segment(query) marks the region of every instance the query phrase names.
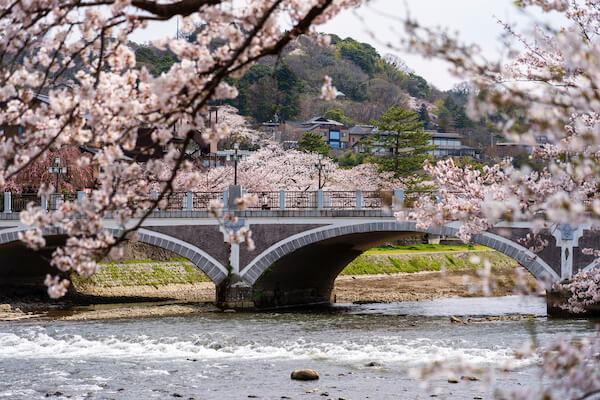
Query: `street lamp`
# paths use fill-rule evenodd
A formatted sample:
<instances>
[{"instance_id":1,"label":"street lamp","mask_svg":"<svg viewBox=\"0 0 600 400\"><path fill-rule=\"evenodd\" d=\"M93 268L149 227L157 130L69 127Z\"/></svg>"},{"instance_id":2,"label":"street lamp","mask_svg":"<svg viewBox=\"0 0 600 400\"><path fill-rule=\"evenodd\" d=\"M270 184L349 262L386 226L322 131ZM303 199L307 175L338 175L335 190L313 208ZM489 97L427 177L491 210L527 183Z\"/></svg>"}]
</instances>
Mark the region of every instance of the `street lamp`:
<instances>
[{"instance_id":1,"label":"street lamp","mask_svg":"<svg viewBox=\"0 0 600 400\"><path fill-rule=\"evenodd\" d=\"M60 166L61 162L61 158L56 156L55 161L55 166L53 166L49 167L49 173L54 174L56 174L56 193L60 192L59 191L59 177L61 174L66 175L67 173L67 167L62 167Z\"/></svg>"},{"instance_id":2,"label":"street lamp","mask_svg":"<svg viewBox=\"0 0 600 400\"><path fill-rule=\"evenodd\" d=\"M321 183L322 179L322 170L328 171L326 170L330 169L328 164L324 164L322 163L323 157L324 159L323 154L319 154L318 157L318 163L313 164L313 168L318 170L318 187L319 191L323 187L325 182L323 182L323 186Z\"/></svg>"},{"instance_id":3,"label":"street lamp","mask_svg":"<svg viewBox=\"0 0 600 400\"><path fill-rule=\"evenodd\" d=\"M237 185L237 174L238 160L241 160L245 158L245 154L240 154L239 149L239 144L235 142L233 151L230 151L232 150L226 151L226 159L229 161L232 156L234 163L234 185Z\"/></svg>"}]
</instances>

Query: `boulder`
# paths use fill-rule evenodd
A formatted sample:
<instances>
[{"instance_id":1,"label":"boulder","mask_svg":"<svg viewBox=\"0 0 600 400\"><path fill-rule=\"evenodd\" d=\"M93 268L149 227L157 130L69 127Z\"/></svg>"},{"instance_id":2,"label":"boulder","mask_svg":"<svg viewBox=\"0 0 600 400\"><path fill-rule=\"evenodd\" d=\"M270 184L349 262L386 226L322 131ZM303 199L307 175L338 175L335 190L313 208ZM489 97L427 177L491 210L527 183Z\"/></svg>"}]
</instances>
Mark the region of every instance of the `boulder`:
<instances>
[{"instance_id":1,"label":"boulder","mask_svg":"<svg viewBox=\"0 0 600 400\"><path fill-rule=\"evenodd\" d=\"M291 379L298 380L308 381L309 380L315 380L319 379L319 375L317 371L309 369L303 369L301 370L296 370L292 371L291 375Z\"/></svg>"}]
</instances>

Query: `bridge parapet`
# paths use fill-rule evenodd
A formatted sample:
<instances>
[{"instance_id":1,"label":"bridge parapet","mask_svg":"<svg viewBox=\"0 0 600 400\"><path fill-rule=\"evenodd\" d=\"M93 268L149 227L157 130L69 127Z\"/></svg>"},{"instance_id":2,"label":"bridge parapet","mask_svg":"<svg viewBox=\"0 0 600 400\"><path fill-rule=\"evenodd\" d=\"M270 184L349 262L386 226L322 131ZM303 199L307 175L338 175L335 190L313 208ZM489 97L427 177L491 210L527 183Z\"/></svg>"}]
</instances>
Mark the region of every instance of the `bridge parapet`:
<instances>
[{"instance_id":1,"label":"bridge parapet","mask_svg":"<svg viewBox=\"0 0 600 400\"><path fill-rule=\"evenodd\" d=\"M438 196L435 191L417 191L405 192L400 189L392 191L295 191L257 191L243 192L255 195L259 203L250 207L250 210L269 210L273 211L298 210L388 210L393 209L397 210L412 207L423 195L434 199ZM52 194L49 198L40 197L32 193L14 193L6 192L1 195L0 210L4 214L18 213L26 208L29 203L39 206L46 210L56 210L64 201L81 202L87 196L86 192ZM226 208L231 195L228 190L221 192L177 192L167 195L161 211L206 211L213 200L222 201ZM140 202L158 199L158 192L151 192L147 199L139 198Z\"/></svg>"}]
</instances>

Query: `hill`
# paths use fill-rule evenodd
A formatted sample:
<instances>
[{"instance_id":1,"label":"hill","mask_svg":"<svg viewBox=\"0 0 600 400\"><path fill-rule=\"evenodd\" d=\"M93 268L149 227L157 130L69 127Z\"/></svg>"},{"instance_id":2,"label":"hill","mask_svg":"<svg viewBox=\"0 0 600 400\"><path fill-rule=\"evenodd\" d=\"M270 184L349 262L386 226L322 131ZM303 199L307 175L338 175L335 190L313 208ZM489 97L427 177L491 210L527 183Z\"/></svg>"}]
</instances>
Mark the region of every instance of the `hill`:
<instances>
[{"instance_id":1,"label":"hill","mask_svg":"<svg viewBox=\"0 0 600 400\"><path fill-rule=\"evenodd\" d=\"M240 78L228 78L229 82L237 87L239 94L237 98L220 104L227 103L237 108L241 115L250 117L257 123L271 120L276 113L282 120L306 120L316 115L324 115L350 125L358 123L365 124L378 117L393 104L419 112L428 129L459 132L465 136L467 144L482 148L489 145L489 134L486 121L472 121L466 116L465 107L470 90L468 85L460 85L452 90L443 92L437 89L416 73L409 71L400 59L391 55L381 56L373 46L348 38L343 39L331 34L331 45L327 47L317 46L311 38L303 36L287 46L279 57L267 57L252 67ZM147 46L129 43L135 50L138 67L146 66L155 76L166 70L177 60L172 53ZM341 93L336 100L326 101L319 98L323 75L329 75L336 87Z\"/></svg>"}]
</instances>

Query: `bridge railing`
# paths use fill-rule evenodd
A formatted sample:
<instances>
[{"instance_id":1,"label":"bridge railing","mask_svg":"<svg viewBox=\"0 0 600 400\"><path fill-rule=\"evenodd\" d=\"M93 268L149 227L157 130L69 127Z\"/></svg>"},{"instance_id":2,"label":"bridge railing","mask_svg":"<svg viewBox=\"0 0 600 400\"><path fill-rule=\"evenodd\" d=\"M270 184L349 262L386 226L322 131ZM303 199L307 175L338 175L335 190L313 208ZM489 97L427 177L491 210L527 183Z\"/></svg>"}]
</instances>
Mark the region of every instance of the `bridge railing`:
<instances>
[{"instance_id":1,"label":"bridge railing","mask_svg":"<svg viewBox=\"0 0 600 400\"><path fill-rule=\"evenodd\" d=\"M211 201L216 200L223 201L223 192L192 192L192 208L195 210L204 210L208 209L208 207Z\"/></svg>"},{"instance_id":2,"label":"bridge railing","mask_svg":"<svg viewBox=\"0 0 600 400\"><path fill-rule=\"evenodd\" d=\"M282 190L277 192L271 191L248 192L257 196L258 203L249 208L255 210L306 210L310 209L323 210L405 209L414 207L420 199L425 197L435 201L440 201L439 191L432 190L422 191L409 191L405 192L401 190L389 191L286 191ZM39 198L35 193L25 194L15 194L6 192L0 194L0 212L22 212L30 202L47 210L55 210L65 201L76 202L87 196L86 192L53 194L46 198ZM219 200L227 205L228 191L222 192L175 192L168 194L158 211L200 211L207 210L211 200ZM158 197L158 193L152 192L151 196L140 201L147 202Z\"/></svg>"},{"instance_id":3,"label":"bridge railing","mask_svg":"<svg viewBox=\"0 0 600 400\"><path fill-rule=\"evenodd\" d=\"M318 205L317 204L317 192L307 191L284 191L284 205L283 209L316 209Z\"/></svg>"},{"instance_id":4,"label":"bridge railing","mask_svg":"<svg viewBox=\"0 0 600 400\"><path fill-rule=\"evenodd\" d=\"M263 191L259 192L248 192L257 196L258 202L254 205L248 208L256 210L258 209L267 210L272 210L279 209L281 204L280 203L280 192L268 191Z\"/></svg>"}]
</instances>

